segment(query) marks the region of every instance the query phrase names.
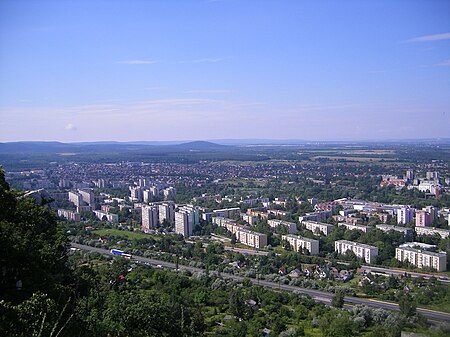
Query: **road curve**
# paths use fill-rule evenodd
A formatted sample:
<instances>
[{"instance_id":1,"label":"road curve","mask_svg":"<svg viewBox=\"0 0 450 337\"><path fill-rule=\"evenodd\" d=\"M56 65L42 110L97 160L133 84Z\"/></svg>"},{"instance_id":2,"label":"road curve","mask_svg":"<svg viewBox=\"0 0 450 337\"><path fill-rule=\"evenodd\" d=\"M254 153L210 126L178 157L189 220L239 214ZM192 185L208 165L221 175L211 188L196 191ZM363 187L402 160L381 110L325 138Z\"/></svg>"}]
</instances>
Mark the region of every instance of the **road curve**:
<instances>
[{"instance_id":1,"label":"road curve","mask_svg":"<svg viewBox=\"0 0 450 337\"><path fill-rule=\"evenodd\" d=\"M334 294L321 291L294 286L276 283L258 279L249 279L253 284L276 289L289 291L304 294L311 296L315 300L326 304L330 304L331 300L334 296ZM359 298L350 296L345 296L345 303L354 305L359 304L377 308L381 308L389 310L399 311L398 304L372 299ZM450 321L450 314L442 312L421 308L417 308L417 312L432 320L443 321ZM132 259L138 261L149 263L153 265L159 265L163 267L175 269L176 267L174 263L167 262L139 256L133 256ZM75 243L71 243L72 247L84 250L96 252L105 255L112 255L109 250L83 245ZM244 277L225 273L221 273L220 276L224 278L232 279L238 281L243 281ZM179 269L183 270L187 270L191 272L200 272L205 270L199 268L181 265L179 265Z\"/></svg>"}]
</instances>

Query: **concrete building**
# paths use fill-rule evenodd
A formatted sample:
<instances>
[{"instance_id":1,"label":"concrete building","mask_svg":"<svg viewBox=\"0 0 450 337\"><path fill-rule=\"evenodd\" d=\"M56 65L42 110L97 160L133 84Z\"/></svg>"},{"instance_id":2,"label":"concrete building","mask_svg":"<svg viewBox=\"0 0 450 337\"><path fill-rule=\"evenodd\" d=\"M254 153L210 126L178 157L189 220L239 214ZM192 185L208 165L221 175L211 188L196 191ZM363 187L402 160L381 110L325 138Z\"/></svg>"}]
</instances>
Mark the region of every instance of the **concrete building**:
<instances>
[{"instance_id":1,"label":"concrete building","mask_svg":"<svg viewBox=\"0 0 450 337\"><path fill-rule=\"evenodd\" d=\"M280 226L284 226L287 227L288 231L289 234L293 234L297 232L297 225L294 223L276 219L271 219L273 220L268 220L268 225L272 228L276 228Z\"/></svg>"},{"instance_id":2,"label":"concrete building","mask_svg":"<svg viewBox=\"0 0 450 337\"><path fill-rule=\"evenodd\" d=\"M159 216L159 220L161 223L165 220L172 224L174 223L175 219L175 217L174 204L170 202L165 202L163 203L158 205Z\"/></svg>"},{"instance_id":3,"label":"concrete building","mask_svg":"<svg viewBox=\"0 0 450 337\"><path fill-rule=\"evenodd\" d=\"M396 254L395 258L400 261L404 262L408 262L415 266L419 268L429 267L434 269L440 272L446 271L447 263L447 253L436 253L410 247L408 246L402 245L396 249Z\"/></svg>"},{"instance_id":4,"label":"concrete building","mask_svg":"<svg viewBox=\"0 0 450 337\"><path fill-rule=\"evenodd\" d=\"M58 209L58 216L66 218L67 220L74 221L81 221L81 217L79 213L77 212L72 211L63 209Z\"/></svg>"},{"instance_id":5,"label":"concrete building","mask_svg":"<svg viewBox=\"0 0 450 337\"><path fill-rule=\"evenodd\" d=\"M221 209L213 210L214 216L218 217L231 218L232 218L239 215L241 211L240 208L236 207L237 208L233 208Z\"/></svg>"},{"instance_id":6,"label":"concrete building","mask_svg":"<svg viewBox=\"0 0 450 337\"><path fill-rule=\"evenodd\" d=\"M82 196L82 200L85 202L90 206L95 206L95 202L94 193L91 191L93 190L78 190L79 194Z\"/></svg>"},{"instance_id":7,"label":"concrete building","mask_svg":"<svg viewBox=\"0 0 450 337\"><path fill-rule=\"evenodd\" d=\"M374 263L376 258L378 255L378 248L374 246L367 245L345 240L336 240L335 243L335 250L338 254L345 255L347 251L352 251L358 258L362 258L367 263Z\"/></svg>"},{"instance_id":8,"label":"concrete building","mask_svg":"<svg viewBox=\"0 0 450 337\"><path fill-rule=\"evenodd\" d=\"M240 214L241 219L251 225L255 224L257 222L258 218L257 216L249 214L243 213Z\"/></svg>"},{"instance_id":9,"label":"concrete building","mask_svg":"<svg viewBox=\"0 0 450 337\"><path fill-rule=\"evenodd\" d=\"M450 230L443 229L434 227L416 227L415 230L418 236L419 235L440 235L442 239L449 237L450 235Z\"/></svg>"},{"instance_id":10,"label":"concrete building","mask_svg":"<svg viewBox=\"0 0 450 337\"><path fill-rule=\"evenodd\" d=\"M97 218L103 221L107 221L115 223L119 222L118 221L118 215L110 213L107 213L99 210L95 210L93 211Z\"/></svg>"},{"instance_id":11,"label":"concrete building","mask_svg":"<svg viewBox=\"0 0 450 337\"><path fill-rule=\"evenodd\" d=\"M140 187L129 186L130 194L130 199L133 201L142 202L143 200L143 189Z\"/></svg>"},{"instance_id":12,"label":"concrete building","mask_svg":"<svg viewBox=\"0 0 450 337\"><path fill-rule=\"evenodd\" d=\"M241 243L245 245L259 249L260 248L267 246L267 235L265 234L260 233L241 228L241 229L237 230L235 234L236 235L236 239Z\"/></svg>"},{"instance_id":13,"label":"concrete building","mask_svg":"<svg viewBox=\"0 0 450 337\"><path fill-rule=\"evenodd\" d=\"M406 175L405 176L407 180L412 181L414 180L414 171L412 169L408 169L406 172Z\"/></svg>"},{"instance_id":14,"label":"concrete building","mask_svg":"<svg viewBox=\"0 0 450 337\"><path fill-rule=\"evenodd\" d=\"M397 223L400 224L405 224L409 223L413 220L414 214L414 209L410 208L402 208L397 210Z\"/></svg>"},{"instance_id":15,"label":"concrete building","mask_svg":"<svg viewBox=\"0 0 450 337\"><path fill-rule=\"evenodd\" d=\"M302 223L305 227L307 229L311 231L315 234L323 232L327 237L331 232L334 226L329 224L319 222L315 221L303 221Z\"/></svg>"},{"instance_id":16,"label":"concrete building","mask_svg":"<svg viewBox=\"0 0 450 337\"><path fill-rule=\"evenodd\" d=\"M148 232L158 226L159 209L158 206L143 206L141 210L142 212L142 223L141 228L144 232Z\"/></svg>"},{"instance_id":17,"label":"concrete building","mask_svg":"<svg viewBox=\"0 0 450 337\"><path fill-rule=\"evenodd\" d=\"M175 198L176 194L176 189L173 187L168 187L163 190L164 199L167 200L171 200Z\"/></svg>"},{"instance_id":18,"label":"concrete building","mask_svg":"<svg viewBox=\"0 0 450 337\"><path fill-rule=\"evenodd\" d=\"M287 235L283 235L281 240L285 240L289 242L295 252L299 252L301 249L304 253L306 249L307 250L308 250L311 255L315 255L319 253L319 241L290 234Z\"/></svg>"},{"instance_id":19,"label":"concrete building","mask_svg":"<svg viewBox=\"0 0 450 337\"><path fill-rule=\"evenodd\" d=\"M387 232L394 231L395 231L403 233L405 237L410 237L412 234L413 230L410 228L398 226L396 226L385 224L379 224L375 226L375 227L380 230L387 233Z\"/></svg>"},{"instance_id":20,"label":"concrete building","mask_svg":"<svg viewBox=\"0 0 450 337\"><path fill-rule=\"evenodd\" d=\"M426 227L430 226L433 220L432 219L432 215L426 211L422 210L416 212L416 227Z\"/></svg>"},{"instance_id":21,"label":"concrete building","mask_svg":"<svg viewBox=\"0 0 450 337\"><path fill-rule=\"evenodd\" d=\"M349 230L359 230L365 233L374 228L367 226L359 225L348 223L343 222L338 224L339 227L344 227Z\"/></svg>"},{"instance_id":22,"label":"concrete building","mask_svg":"<svg viewBox=\"0 0 450 337\"><path fill-rule=\"evenodd\" d=\"M82 205L83 199L80 193L72 191L69 191L68 194L69 201L73 203L76 207L80 207Z\"/></svg>"},{"instance_id":23,"label":"concrete building","mask_svg":"<svg viewBox=\"0 0 450 337\"><path fill-rule=\"evenodd\" d=\"M332 216L332 212L330 211L318 211L316 212L306 213L306 215L302 216L299 217L299 222L311 220L312 221L322 221L327 219L331 217Z\"/></svg>"},{"instance_id":24,"label":"concrete building","mask_svg":"<svg viewBox=\"0 0 450 337\"><path fill-rule=\"evenodd\" d=\"M175 231L177 234L181 234L185 237L191 236L193 231L194 226L199 224L199 212L198 208L190 205L186 205L188 206L183 206L178 209L175 213Z\"/></svg>"}]
</instances>

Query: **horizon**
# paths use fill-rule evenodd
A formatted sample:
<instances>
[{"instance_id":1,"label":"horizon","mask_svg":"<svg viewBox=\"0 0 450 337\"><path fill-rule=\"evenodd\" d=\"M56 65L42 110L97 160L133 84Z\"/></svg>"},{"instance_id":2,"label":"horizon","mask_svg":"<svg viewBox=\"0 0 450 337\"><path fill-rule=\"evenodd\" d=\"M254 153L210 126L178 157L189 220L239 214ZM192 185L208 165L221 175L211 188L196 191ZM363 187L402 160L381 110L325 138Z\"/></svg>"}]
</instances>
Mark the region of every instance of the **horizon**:
<instances>
[{"instance_id":1,"label":"horizon","mask_svg":"<svg viewBox=\"0 0 450 337\"><path fill-rule=\"evenodd\" d=\"M20 2L5 0L0 5L0 142L33 141L58 141L67 143L113 141L123 142L162 141L259 139L276 141L303 140L311 142L374 141L446 138L450 126L450 2L414 0L407 3L387 1L361 3L357 0L310 2L287 1L282 4L270 0L246 3L229 0L194 0L175 2L113 2L102 0Z\"/></svg>"}]
</instances>

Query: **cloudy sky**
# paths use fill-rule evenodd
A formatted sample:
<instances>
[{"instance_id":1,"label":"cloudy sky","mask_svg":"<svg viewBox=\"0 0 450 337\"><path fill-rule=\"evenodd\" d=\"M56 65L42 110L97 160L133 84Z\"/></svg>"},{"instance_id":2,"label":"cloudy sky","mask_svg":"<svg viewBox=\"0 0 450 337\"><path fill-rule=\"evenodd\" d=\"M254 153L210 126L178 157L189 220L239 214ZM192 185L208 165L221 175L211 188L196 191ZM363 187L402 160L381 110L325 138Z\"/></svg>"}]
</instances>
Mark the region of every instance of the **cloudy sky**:
<instances>
[{"instance_id":1,"label":"cloudy sky","mask_svg":"<svg viewBox=\"0 0 450 337\"><path fill-rule=\"evenodd\" d=\"M121 141L144 140L181 140L245 138L332 140L450 137L450 1L424 0L387 1L213 0L95 0L53 1L1 0L0 5L0 141L36 140L79 141L114 140Z\"/></svg>"}]
</instances>

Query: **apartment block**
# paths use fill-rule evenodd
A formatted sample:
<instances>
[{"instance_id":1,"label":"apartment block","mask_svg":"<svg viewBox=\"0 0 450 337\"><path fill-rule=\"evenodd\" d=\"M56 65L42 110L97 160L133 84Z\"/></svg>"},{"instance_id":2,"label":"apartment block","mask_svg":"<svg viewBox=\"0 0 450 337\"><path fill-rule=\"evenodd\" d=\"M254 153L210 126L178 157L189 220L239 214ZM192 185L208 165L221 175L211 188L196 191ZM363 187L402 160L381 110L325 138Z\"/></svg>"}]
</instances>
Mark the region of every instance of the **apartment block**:
<instances>
[{"instance_id":1,"label":"apartment block","mask_svg":"<svg viewBox=\"0 0 450 337\"><path fill-rule=\"evenodd\" d=\"M334 226L329 224L319 222L315 221L302 221L302 225L304 225L306 229L310 230L311 231L315 234L323 232L327 237L331 232Z\"/></svg>"},{"instance_id":2,"label":"apartment block","mask_svg":"<svg viewBox=\"0 0 450 337\"><path fill-rule=\"evenodd\" d=\"M297 232L297 225L294 223L281 220L273 219L272 220L268 220L268 225L272 228L276 228L280 226L284 226L287 227L289 235Z\"/></svg>"},{"instance_id":3,"label":"apartment block","mask_svg":"<svg viewBox=\"0 0 450 337\"><path fill-rule=\"evenodd\" d=\"M68 210L62 209L58 209L58 216L66 218L67 220L76 221L81 221L81 218L80 213Z\"/></svg>"},{"instance_id":4,"label":"apartment block","mask_svg":"<svg viewBox=\"0 0 450 337\"><path fill-rule=\"evenodd\" d=\"M419 268L429 267L434 269L440 272L442 271L446 271L447 261L447 255L444 253L439 253L431 252L419 249L412 248L407 246L402 245L396 249L396 254L395 258L400 261L404 262L408 262L414 265Z\"/></svg>"},{"instance_id":5,"label":"apartment block","mask_svg":"<svg viewBox=\"0 0 450 337\"><path fill-rule=\"evenodd\" d=\"M359 230L365 233L366 233L370 230L373 229L372 227L360 225L352 224L343 222L338 224L339 227L344 227L349 230Z\"/></svg>"},{"instance_id":6,"label":"apartment block","mask_svg":"<svg viewBox=\"0 0 450 337\"><path fill-rule=\"evenodd\" d=\"M395 231L403 233L405 237L410 237L412 234L413 230L410 228L398 226L391 225L385 224L379 224L375 226L378 229L386 233L391 231Z\"/></svg>"},{"instance_id":7,"label":"apartment block","mask_svg":"<svg viewBox=\"0 0 450 337\"><path fill-rule=\"evenodd\" d=\"M97 210L95 210L93 211L97 218L103 221L107 221L115 223L119 222L118 221L118 215Z\"/></svg>"},{"instance_id":8,"label":"apartment block","mask_svg":"<svg viewBox=\"0 0 450 337\"><path fill-rule=\"evenodd\" d=\"M400 224L405 224L409 223L413 220L414 214L414 209L410 208L402 208L397 210L397 223Z\"/></svg>"},{"instance_id":9,"label":"apartment block","mask_svg":"<svg viewBox=\"0 0 450 337\"><path fill-rule=\"evenodd\" d=\"M259 249L260 248L267 246L267 236L268 235L244 229L238 229L235 234L238 241L243 244L252 247Z\"/></svg>"},{"instance_id":10,"label":"apartment block","mask_svg":"<svg viewBox=\"0 0 450 337\"><path fill-rule=\"evenodd\" d=\"M367 263L373 263L378 255L378 249L377 247L350 241L344 240L336 240L335 243L335 251L339 254L344 255L348 251L352 251L358 258L362 258Z\"/></svg>"},{"instance_id":11,"label":"apartment block","mask_svg":"<svg viewBox=\"0 0 450 337\"><path fill-rule=\"evenodd\" d=\"M221 209L213 210L214 215L218 217L231 218L236 216L240 214L241 210L237 207L235 208Z\"/></svg>"},{"instance_id":12,"label":"apartment block","mask_svg":"<svg viewBox=\"0 0 450 337\"><path fill-rule=\"evenodd\" d=\"M293 248L295 252L302 250L304 253L306 249L307 249L311 255L315 255L319 253L319 241L290 234L286 235L282 235L282 240L285 240L289 242L289 243Z\"/></svg>"},{"instance_id":13,"label":"apartment block","mask_svg":"<svg viewBox=\"0 0 450 337\"><path fill-rule=\"evenodd\" d=\"M178 209L175 213L175 231L177 234L181 234L185 237L188 237L192 235L193 229L195 225L199 224L199 209L190 205L186 205L188 206L183 206Z\"/></svg>"},{"instance_id":14,"label":"apartment block","mask_svg":"<svg viewBox=\"0 0 450 337\"><path fill-rule=\"evenodd\" d=\"M416 227L427 227L431 225L432 221L433 221L432 216L429 212L422 210L416 212Z\"/></svg>"},{"instance_id":15,"label":"apartment block","mask_svg":"<svg viewBox=\"0 0 450 337\"><path fill-rule=\"evenodd\" d=\"M141 229L145 232L147 232L157 227L158 223L159 210L157 206L143 206L141 212L142 210L142 222Z\"/></svg>"},{"instance_id":16,"label":"apartment block","mask_svg":"<svg viewBox=\"0 0 450 337\"><path fill-rule=\"evenodd\" d=\"M174 223L175 219L175 217L174 204L169 202L165 202L163 203L158 205L159 216L159 220L161 223L165 220L172 224Z\"/></svg>"},{"instance_id":17,"label":"apartment block","mask_svg":"<svg viewBox=\"0 0 450 337\"><path fill-rule=\"evenodd\" d=\"M434 227L416 227L415 230L418 236L419 235L440 235L442 239L449 237L450 235L450 230L443 229Z\"/></svg>"}]
</instances>

